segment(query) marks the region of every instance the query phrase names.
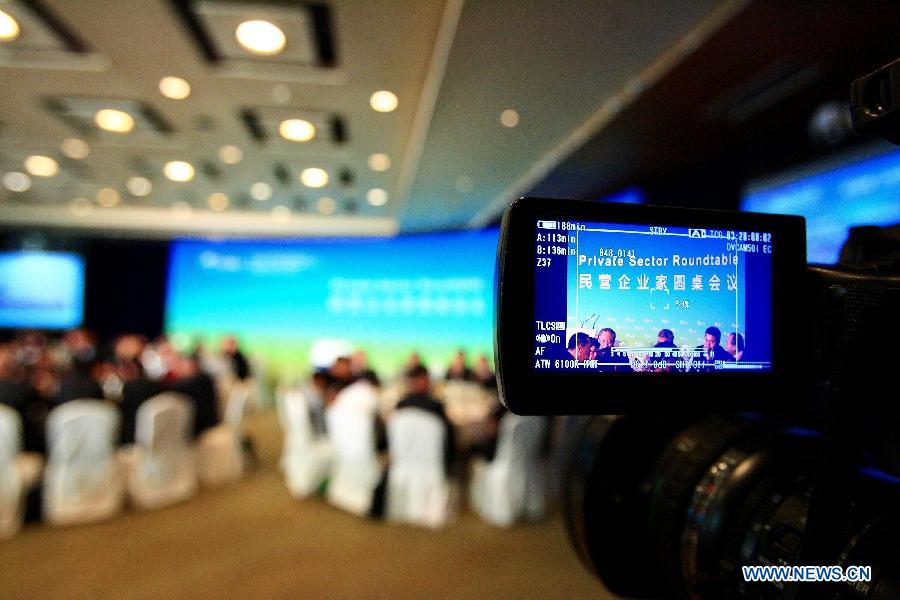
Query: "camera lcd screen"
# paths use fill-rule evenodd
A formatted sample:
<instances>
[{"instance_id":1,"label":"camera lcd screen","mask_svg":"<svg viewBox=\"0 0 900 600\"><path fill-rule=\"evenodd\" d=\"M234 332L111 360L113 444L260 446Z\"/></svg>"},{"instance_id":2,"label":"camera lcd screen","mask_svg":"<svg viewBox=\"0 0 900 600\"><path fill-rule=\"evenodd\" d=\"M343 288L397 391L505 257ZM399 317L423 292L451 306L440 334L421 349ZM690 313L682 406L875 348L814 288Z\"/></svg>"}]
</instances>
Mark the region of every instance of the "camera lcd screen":
<instances>
[{"instance_id":1,"label":"camera lcd screen","mask_svg":"<svg viewBox=\"0 0 900 600\"><path fill-rule=\"evenodd\" d=\"M607 223L537 219L534 230L535 300L533 370L542 372L667 373L737 372L745 374L773 371L773 252L777 251L772 232L697 228L659 224Z\"/></svg>"}]
</instances>

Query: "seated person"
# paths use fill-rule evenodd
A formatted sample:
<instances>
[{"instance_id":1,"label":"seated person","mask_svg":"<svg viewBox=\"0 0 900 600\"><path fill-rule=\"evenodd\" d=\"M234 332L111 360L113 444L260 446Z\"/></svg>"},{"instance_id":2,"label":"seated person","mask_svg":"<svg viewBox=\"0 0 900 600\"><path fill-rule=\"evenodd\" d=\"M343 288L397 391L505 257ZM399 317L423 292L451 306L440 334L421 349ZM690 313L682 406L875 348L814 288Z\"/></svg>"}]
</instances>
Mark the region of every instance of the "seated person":
<instances>
[{"instance_id":1,"label":"seated person","mask_svg":"<svg viewBox=\"0 0 900 600\"><path fill-rule=\"evenodd\" d=\"M243 352L239 349L237 339L233 336L226 336L221 343L221 353L228 363L230 368L231 372L237 380L243 381L247 379L251 376L251 371L250 364Z\"/></svg>"},{"instance_id":2,"label":"seated person","mask_svg":"<svg viewBox=\"0 0 900 600\"><path fill-rule=\"evenodd\" d=\"M670 373L676 370L676 365L678 358L673 354L667 354L661 358L659 357L651 357L650 360L656 362L656 366L650 365L649 370L655 373ZM671 329L660 329L656 336L656 343L652 346L655 348L678 348L675 344L675 335ZM665 363L664 367L659 366L660 363Z\"/></svg>"},{"instance_id":3,"label":"seated person","mask_svg":"<svg viewBox=\"0 0 900 600\"><path fill-rule=\"evenodd\" d=\"M164 391L161 384L146 377L140 363L135 359L122 359L117 366L117 373L123 382L120 406L121 421L120 444L125 445L135 443L136 417L139 407L148 399Z\"/></svg>"},{"instance_id":4,"label":"seated person","mask_svg":"<svg viewBox=\"0 0 900 600\"><path fill-rule=\"evenodd\" d=\"M362 379L366 379L370 381L374 380L376 386L381 384L374 370L369 365L366 353L362 350L357 350L350 356L351 372L354 381Z\"/></svg>"},{"instance_id":5,"label":"seated person","mask_svg":"<svg viewBox=\"0 0 900 600\"><path fill-rule=\"evenodd\" d=\"M492 370L486 355L480 353L473 371L474 379L484 387L488 389L497 389L497 383L496 376Z\"/></svg>"},{"instance_id":6,"label":"seated person","mask_svg":"<svg viewBox=\"0 0 900 600\"><path fill-rule=\"evenodd\" d=\"M325 414L325 401L330 383L330 377L327 371L323 370L317 370L313 374L309 383L302 389L307 401L310 417L310 421L314 432L318 435L326 435L327 429Z\"/></svg>"},{"instance_id":7,"label":"seated person","mask_svg":"<svg viewBox=\"0 0 900 600\"><path fill-rule=\"evenodd\" d=\"M430 395L431 382L429 372L425 367L421 365L412 369L408 374L408 394L396 405L395 412L407 409L420 409L438 416L444 424L446 432L444 452L444 460L445 472L449 477L455 456L454 432L451 424L446 415L443 405Z\"/></svg>"},{"instance_id":8,"label":"seated person","mask_svg":"<svg viewBox=\"0 0 900 600\"><path fill-rule=\"evenodd\" d=\"M26 451L34 451L43 453L44 427L44 421L47 411L47 405L37 403L40 399L28 384L26 371L17 362L12 344L0 344L0 403L14 409L21 417L23 432L23 446Z\"/></svg>"},{"instance_id":9,"label":"seated person","mask_svg":"<svg viewBox=\"0 0 900 600\"><path fill-rule=\"evenodd\" d=\"M458 350L454 356L453 360L447 370L445 379L448 381L455 380L470 381L473 377L472 371L467 367L465 354L463 350Z\"/></svg>"},{"instance_id":10,"label":"seated person","mask_svg":"<svg viewBox=\"0 0 900 600\"><path fill-rule=\"evenodd\" d=\"M586 361L591 359L592 349L596 345L592 342L593 338L582 332L576 332L570 336L566 347L562 347L555 345L549 347L546 357L551 360L560 360L571 361L574 359L580 361Z\"/></svg>"},{"instance_id":11,"label":"seated person","mask_svg":"<svg viewBox=\"0 0 900 600\"><path fill-rule=\"evenodd\" d=\"M420 366L424 366L421 356L417 351L412 351L408 357L403 369L404 376L408 376L408 374L414 369Z\"/></svg>"},{"instance_id":12,"label":"seated person","mask_svg":"<svg viewBox=\"0 0 900 600\"><path fill-rule=\"evenodd\" d=\"M631 369L628 357L623 354L619 354L612 352L616 345L616 332L610 328L602 328L597 333L597 348L594 354L595 359L600 363L598 370L602 372L630 371Z\"/></svg>"},{"instance_id":13,"label":"seated person","mask_svg":"<svg viewBox=\"0 0 900 600\"><path fill-rule=\"evenodd\" d=\"M328 371L328 386L326 392L325 400L327 405L331 404L340 392L346 387L354 382L354 378L351 367L351 361L349 357L338 357Z\"/></svg>"},{"instance_id":14,"label":"seated person","mask_svg":"<svg viewBox=\"0 0 900 600\"><path fill-rule=\"evenodd\" d=\"M4 404L14 409L21 414L24 410L30 392L25 379L25 371L16 364L13 350L10 345L0 345L0 404Z\"/></svg>"},{"instance_id":15,"label":"seated person","mask_svg":"<svg viewBox=\"0 0 900 600\"><path fill-rule=\"evenodd\" d=\"M730 354L720 345L721 335L721 331L716 327L713 326L706 329L704 339L704 344L695 348L702 351L701 357L693 359L693 368L699 370L711 370L715 368L715 362L719 361L724 362L734 362L735 358Z\"/></svg>"},{"instance_id":16,"label":"seated person","mask_svg":"<svg viewBox=\"0 0 900 600\"><path fill-rule=\"evenodd\" d=\"M92 376L91 371L94 364L82 362L76 359L71 367L62 373L59 379L59 388L54 401L54 406L58 406L66 402L83 399L94 399L101 400L105 397L101 386Z\"/></svg>"},{"instance_id":17,"label":"seated person","mask_svg":"<svg viewBox=\"0 0 900 600\"><path fill-rule=\"evenodd\" d=\"M215 385L211 377L200 369L199 364L196 358L179 356L174 362L172 371L176 379L169 387L172 391L184 394L191 398L194 406L195 414L193 433L195 437L219 423L217 396Z\"/></svg>"},{"instance_id":18,"label":"seated person","mask_svg":"<svg viewBox=\"0 0 900 600\"><path fill-rule=\"evenodd\" d=\"M729 333L726 341L725 350L734 357L735 361L740 361L743 356L745 347L744 338L741 334L734 332Z\"/></svg>"}]
</instances>

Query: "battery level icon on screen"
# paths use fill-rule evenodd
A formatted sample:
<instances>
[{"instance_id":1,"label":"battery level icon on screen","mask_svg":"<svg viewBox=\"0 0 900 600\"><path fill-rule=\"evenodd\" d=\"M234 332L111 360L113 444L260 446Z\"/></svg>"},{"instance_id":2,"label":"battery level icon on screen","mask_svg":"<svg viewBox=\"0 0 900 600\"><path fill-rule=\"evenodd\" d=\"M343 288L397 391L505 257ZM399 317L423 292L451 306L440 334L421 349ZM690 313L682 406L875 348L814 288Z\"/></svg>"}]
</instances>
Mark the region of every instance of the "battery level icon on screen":
<instances>
[{"instance_id":1,"label":"battery level icon on screen","mask_svg":"<svg viewBox=\"0 0 900 600\"><path fill-rule=\"evenodd\" d=\"M543 229L558 229L558 222L556 221L538 220L537 223L538 228Z\"/></svg>"}]
</instances>

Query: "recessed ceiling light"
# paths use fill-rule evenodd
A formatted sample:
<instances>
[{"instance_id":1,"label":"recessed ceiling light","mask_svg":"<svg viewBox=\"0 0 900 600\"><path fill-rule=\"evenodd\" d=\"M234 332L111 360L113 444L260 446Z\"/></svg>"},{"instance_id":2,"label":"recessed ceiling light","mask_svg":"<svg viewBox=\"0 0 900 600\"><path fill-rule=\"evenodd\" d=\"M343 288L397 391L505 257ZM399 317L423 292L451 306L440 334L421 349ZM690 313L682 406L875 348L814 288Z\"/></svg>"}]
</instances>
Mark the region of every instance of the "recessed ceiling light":
<instances>
[{"instance_id":1,"label":"recessed ceiling light","mask_svg":"<svg viewBox=\"0 0 900 600\"><path fill-rule=\"evenodd\" d=\"M176 182L187 182L193 179L195 172L194 168L190 163L183 161L170 161L165 164L164 169L164 173L167 178Z\"/></svg>"},{"instance_id":2,"label":"recessed ceiling light","mask_svg":"<svg viewBox=\"0 0 900 600\"><path fill-rule=\"evenodd\" d=\"M368 165L371 170L378 172L382 172L388 170L391 166L391 159L387 154L381 153L376 153L369 156L368 161Z\"/></svg>"},{"instance_id":3,"label":"recessed ceiling light","mask_svg":"<svg viewBox=\"0 0 900 600\"><path fill-rule=\"evenodd\" d=\"M289 119L281 122L279 126L279 132L282 137L290 141L305 142L313 139L316 133L315 127L308 121L300 119Z\"/></svg>"},{"instance_id":4,"label":"recessed ceiling light","mask_svg":"<svg viewBox=\"0 0 900 600\"><path fill-rule=\"evenodd\" d=\"M159 89L162 95L168 98L179 100L187 98L191 92L191 86L185 79L173 76L166 76L161 79L159 83Z\"/></svg>"},{"instance_id":5,"label":"recessed ceiling light","mask_svg":"<svg viewBox=\"0 0 900 600\"><path fill-rule=\"evenodd\" d=\"M40 155L33 155L26 158L24 162L24 166L28 173L34 176L47 177L51 177L57 174L59 170L58 163L52 158Z\"/></svg>"},{"instance_id":6,"label":"recessed ceiling light","mask_svg":"<svg viewBox=\"0 0 900 600\"><path fill-rule=\"evenodd\" d=\"M19 25L15 19L4 11L0 10L0 42L12 41L18 38L20 31Z\"/></svg>"},{"instance_id":7,"label":"recessed ceiling light","mask_svg":"<svg viewBox=\"0 0 900 600\"><path fill-rule=\"evenodd\" d=\"M285 223L289 221L291 217L292 212L290 208L286 206L280 205L272 208L271 214L272 218L275 222L281 223Z\"/></svg>"},{"instance_id":8,"label":"recessed ceiling light","mask_svg":"<svg viewBox=\"0 0 900 600\"><path fill-rule=\"evenodd\" d=\"M317 204L317 208L320 213L324 215L330 215L334 213L336 208L336 201L330 197L326 196L318 199Z\"/></svg>"},{"instance_id":9,"label":"recessed ceiling light","mask_svg":"<svg viewBox=\"0 0 900 600\"><path fill-rule=\"evenodd\" d=\"M374 92L370 98L370 104L373 109L378 112L390 112L396 109L398 105L398 98L394 93L384 90Z\"/></svg>"},{"instance_id":10,"label":"recessed ceiling light","mask_svg":"<svg viewBox=\"0 0 900 600\"><path fill-rule=\"evenodd\" d=\"M126 133L132 130L134 126L134 120L132 116L126 112L114 109L101 109L95 115L95 123L101 128L105 130L117 133Z\"/></svg>"},{"instance_id":11,"label":"recessed ceiling light","mask_svg":"<svg viewBox=\"0 0 900 600\"><path fill-rule=\"evenodd\" d=\"M210 208L215 211L223 211L227 209L230 203L230 201L227 195L221 192L214 192L208 196L207 201Z\"/></svg>"},{"instance_id":12,"label":"recessed ceiling light","mask_svg":"<svg viewBox=\"0 0 900 600\"><path fill-rule=\"evenodd\" d=\"M31 188L31 179L24 173L14 171L5 173L2 179L3 184L9 191L16 192L24 192Z\"/></svg>"},{"instance_id":13,"label":"recessed ceiling light","mask_svg":"<svg viewBox=\"0 0 900 600\"><path fill-rule=\"evenodd\" d=\"M69 138L62 141L60 147L61 151L66 157L79 160L85 158L89 155L90 149L87 143L82 140L75 138Z\"/></svg>"},{"instance_id":14,"label":"recessed ceiling light","mask_svg":"<svg viewBox=\"0 0 900 600\"><path fill-rule=\"evenodd\" d=\"M76 197L71 200L69 204L70 213L71 211L75 216L82 217L88 216L94 209L93 203L87 198L81 197Z\"/></svg>"},{"instance_id":15,"label":"recessed ceiling light","mask_svg":"<svg viewBox=\"0 0 900 600\"><path fill-rule=\"evenodd\" d=\"M373 188L368 191L366 195L367 202L372 206L382 206L386 204L388 200L388 193L384 189L378 188Z\"/></svg>"},{"instance_id":16,"label":"recessed ceiling light","mask_svg":"<svg viewBox=\"0 0 900 600\"><path fill-rule=\"evenodd\" d=\"M519 123L520 117L517 111L513 109L507 109L502 111L500 115L500 121L502 125L508 128L516 127Z\"/></svg>"},{"instance_id":17,"label":"recessed ceiling light","mask_svg":"<svg viewBox=\"0 0 900 600\"><path fill-rule=\"evenodd\" d=\"M231 165L237 164L242 161L243 153L239 147L232 145L225 145L220 148L218 154L219 158L225 163Z\"/></svg>"},{"instance_id":18,"label":"recessed ceiling light","mask_svg":"<svg viewBox=\"0 0 900 600\"><path fill-rule=\"evenodd\" d=\"M270 199L273 194L273 189L271 185L265 182L256 182L250 186L250 194L252 198L258 201L265 201Z\"/></svg>"},{"instance_id":19,"label":"recessed ceiling light","mask_svg":"<svg viewBox=\"0 0 900 600\"><path fill-rule=\"evenodd\" d=\"M100 206L107 207L113 207L119 204L121 198L119 192L113 188L109 187L99 189L96 195L96 201Z\"/></svg>"},{"instance_id":20,"label":"recessed ceiling light","mask_svg":"<svg viewBox=\"0 0 900 600\"><path fill-rule=\"evenodd\" d=\"M286 36L280 28L270 22L262 20L253 20L240 23L236 29L235 34L238 43L246 50L253 53L268 56L278 54L284 49L286 42Z\"/></svg>"},{"instance_id":21,"label":"recessed ceiling light","mask_svg":"<svg viewBox=\"0 0 900 600\"><path fill-rule=\"evenodd\" d=\"M149 195L152 191L152 184L150 180L144 177L136 176L128 179L126 185L127 190L133 195L139 197L144 197Z\"/></svg>"},{"instance_id":22,"label":"recessed ceiling light","mask_svg":"<svg viewBox=\"0 0 900 600\"><path fill-rule=\"evenodd\" d=\"M300 175L301 182L307 187L316 188L324 187L328 183L329 177L327 172L320 168L307 168L302 171Z\"/></svg>"}]
</instances>

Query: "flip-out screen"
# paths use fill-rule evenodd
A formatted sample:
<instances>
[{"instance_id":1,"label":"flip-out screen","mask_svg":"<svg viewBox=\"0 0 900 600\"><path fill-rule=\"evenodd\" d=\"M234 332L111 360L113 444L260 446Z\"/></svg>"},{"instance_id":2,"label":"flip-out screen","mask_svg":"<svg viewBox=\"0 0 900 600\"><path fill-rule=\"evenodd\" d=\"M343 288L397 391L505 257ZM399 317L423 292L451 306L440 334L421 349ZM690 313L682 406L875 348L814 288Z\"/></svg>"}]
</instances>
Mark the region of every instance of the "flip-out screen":
<instances>
[{"instance_id":1,"label":"flip-out screen","mask_svg":"<svg viewBox=\"0 0 900 600\"><path fill-rule=\"evenodd\" d=\"M662 223L628 224L547 220L538 219L534 227L535 303L533 370L611 373L665 373L718 371L763 372L772 370L773 253L778 243L771 232L681 227Z\"/></svg>"}]
</instances>

